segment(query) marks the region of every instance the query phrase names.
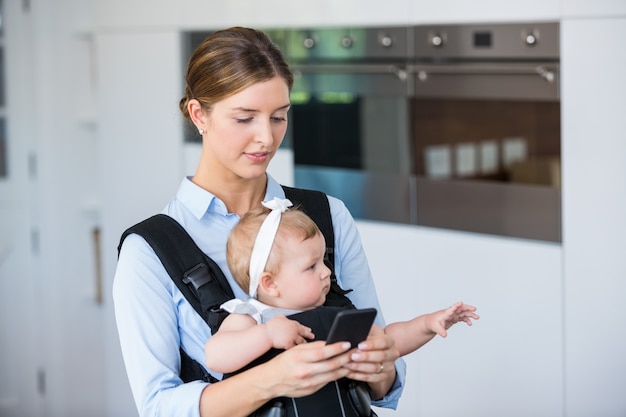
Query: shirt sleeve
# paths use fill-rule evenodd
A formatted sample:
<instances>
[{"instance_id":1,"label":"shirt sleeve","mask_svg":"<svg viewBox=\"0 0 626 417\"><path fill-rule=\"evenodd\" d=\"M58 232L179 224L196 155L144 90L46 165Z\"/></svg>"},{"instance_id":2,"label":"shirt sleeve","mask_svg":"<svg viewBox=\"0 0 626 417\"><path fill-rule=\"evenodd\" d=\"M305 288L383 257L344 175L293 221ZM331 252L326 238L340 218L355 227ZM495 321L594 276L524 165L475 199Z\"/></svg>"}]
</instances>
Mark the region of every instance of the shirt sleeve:
<instances>
[{"instance_id":1,"label":"shirt sleeve","mask_svg":"<svg viewBox=\"0 0 626 417\"><path fill-rule=\"evenodd\" d=\"M143 417L199 417L199 407L200 395L207 384L199 381L184 384L179 377L180 361L179 348L181 344L178 328L178 308L176 298L172 295L173 284L156 256L145 240L137 235L130 235L125 240L119 258L113 284L113 297L116 321L123 356L128 377L139 415Z\"/></svg>"},{"instance_id":2,"label":"shirt sleeve","mask_svg":"<svg viewBox=\"0 0 626 417\"><path fill-rule=\"evenodd\" d=\"M356 224L351 214L342 201L336 198L329 196L335 239L335 271L339 285L345 290L353 290L347 295L356 307L361 308L375 307L378 311L376 323L384 328L385 324L384 316L379 303L375 285ZM406 362L400 357L395 363L397 376L392 388L384 398L371 403L376 406L387 408L396 408L404 387L406 375Z\"/></svg>"}]
</instances>

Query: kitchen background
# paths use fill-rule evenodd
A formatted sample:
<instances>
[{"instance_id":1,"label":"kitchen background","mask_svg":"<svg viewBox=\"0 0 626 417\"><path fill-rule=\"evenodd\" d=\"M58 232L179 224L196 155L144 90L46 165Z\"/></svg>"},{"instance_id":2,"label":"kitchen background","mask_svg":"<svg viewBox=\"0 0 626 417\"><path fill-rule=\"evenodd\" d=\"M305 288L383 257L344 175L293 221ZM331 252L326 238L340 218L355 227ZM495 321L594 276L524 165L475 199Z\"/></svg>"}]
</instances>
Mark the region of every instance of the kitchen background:
<instances>
[{"instance_id":1,"label":"kitchen background","mask_svg":"<svg viewBox=\"0 0 626 417\"><path fill-rule=\"evenodd\" d=\"M118 237L125 227L159 210L173 194L182 176L191 173L198 155L198 144L185 142L177 104L181 94L185 32L243 25L265 28L538 22L544 21L560 23L561 237L559 242L511 237L373 220L358 220L387 321L393 321L441 308L459 299L478 306L482 319L471 328L455 326L446 340L437 339L407 358L409 366L406 389L397 411L380 410L380 416L626 416L626 328L620 319L626 291L626 120L624 113L626 58L626 2L622 0L529 0L521 3L492 0L433 2L421 0L288 2L283 0L213 2L205 0L3 0L0 24L0 60L2 79L0 119L0 416L97 416L136 416L119 351L110 296ZM293 154L286 148L274 161L270 171L285 184L295 181Z\"/></svg>"}]
</instances>

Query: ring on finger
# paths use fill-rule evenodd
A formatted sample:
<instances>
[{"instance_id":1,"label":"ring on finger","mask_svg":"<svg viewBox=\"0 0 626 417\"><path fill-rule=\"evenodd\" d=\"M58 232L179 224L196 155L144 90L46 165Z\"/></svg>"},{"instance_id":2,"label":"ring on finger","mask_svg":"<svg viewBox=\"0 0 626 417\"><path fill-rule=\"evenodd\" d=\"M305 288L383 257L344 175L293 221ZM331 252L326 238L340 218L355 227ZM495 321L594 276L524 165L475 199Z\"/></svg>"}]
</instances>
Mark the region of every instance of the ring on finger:
<instances>
[{"instance_id":1,"label":"ring on finger","mask_svg":"<svg viewBox=\"0 0 626 417\"><path fill-rule=\"evenodd\" d=\"M379 373L379 374L383 372L384 368L384 365L382 361L380 364L380 365L379 369L377 373Z\"/></svg>"}]
</instances>

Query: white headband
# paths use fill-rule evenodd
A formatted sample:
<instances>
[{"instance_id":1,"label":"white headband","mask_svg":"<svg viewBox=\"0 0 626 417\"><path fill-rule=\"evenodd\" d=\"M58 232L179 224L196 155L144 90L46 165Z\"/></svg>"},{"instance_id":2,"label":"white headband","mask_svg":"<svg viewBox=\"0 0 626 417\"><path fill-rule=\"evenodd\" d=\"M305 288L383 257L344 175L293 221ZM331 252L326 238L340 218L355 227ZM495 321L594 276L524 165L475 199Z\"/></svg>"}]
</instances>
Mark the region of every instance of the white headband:
<instances>
[{"instance_id":1,"label":"white headband","mask_svg":"<svg viewBox=\"0 0 626 417\"><path fill-rule=\"evenodd\" d=\"M275 197L271 201L261 203L266 207L272 210L263 222L257 235L251 255L249 273L250 277L249 294L251 297L256 298L260 275L264 272L269 256L279 225L282 213L294 204L289 199L280 199Z\"/></svg>"}]
</instances>

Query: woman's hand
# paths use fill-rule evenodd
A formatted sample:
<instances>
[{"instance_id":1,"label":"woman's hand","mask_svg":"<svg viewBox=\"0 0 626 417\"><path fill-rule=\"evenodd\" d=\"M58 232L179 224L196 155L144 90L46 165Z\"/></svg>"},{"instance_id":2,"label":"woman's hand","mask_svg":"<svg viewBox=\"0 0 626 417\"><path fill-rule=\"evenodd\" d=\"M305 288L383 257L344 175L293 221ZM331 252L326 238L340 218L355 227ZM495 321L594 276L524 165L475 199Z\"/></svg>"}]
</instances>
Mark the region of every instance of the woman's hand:
<instances>
[{"instance_id":1,"label":"woman's hand","mask_svg":"<svg viewBox=\"0 0 626 417\"><path fill-rule=\"evenodd\" d=\"M286 396L291 397L300 397L312 394L330 382L347 376L351 371L344 366L351 361L349 352L350 344L343 342L327 345L322 340L298 345L287 350L261 366L268 367L272 377L264 381L272 393L272 397Z\"/></svg>"},{"instance_id":2,"label":"woman's hand","mask_svg":"<svg viewBox=\"0 0 626 417\"><path fill-rule=\"evenodd\" d=\"M203 391L200 402L201 416L216 416L239 417L249 415L271 399L283 396L290 397L302 397L312 394L330 382L346 376L351 372L345 366L350 360L350 343L342 342L326 345L324 340L297 345L281 353L269 361L216 383L208 385ZM236 401L224 401L224 398L236 398Z\"/></svg>"},{"instance_id":3,"label":"woman's hand","mask_svg":"<svg viewBox=\"0 0 626 417\"><path fill-rule=\"evenodd\" d=\"M394 363L400 356L392 338L384 333L383 329L378 326L374 325L367 340L359 344L357 349L350 352L351 362L343 366L351 371L346 377L356 380L367 382L371 388L372 399L379 399L385 396L395 381L396 376L396 372Z\"/></svg>"}]
</instances>

